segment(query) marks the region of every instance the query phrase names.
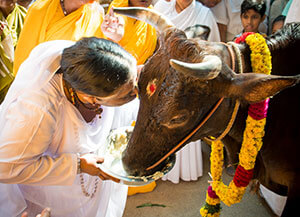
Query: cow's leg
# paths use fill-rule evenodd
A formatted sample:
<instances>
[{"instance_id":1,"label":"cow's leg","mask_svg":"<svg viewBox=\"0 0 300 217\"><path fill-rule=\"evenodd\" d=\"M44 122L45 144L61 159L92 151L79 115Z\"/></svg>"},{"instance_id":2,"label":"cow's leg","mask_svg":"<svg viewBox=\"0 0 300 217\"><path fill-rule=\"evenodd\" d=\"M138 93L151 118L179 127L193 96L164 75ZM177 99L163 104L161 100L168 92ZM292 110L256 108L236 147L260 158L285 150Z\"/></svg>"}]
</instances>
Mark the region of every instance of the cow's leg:
<instances>
[{"instance_id":1,"label":"cow's leg","mask_svg":"<svg viewBox=\"0 0 300 217\"><path fill-rule=\"evenodd\" d=\"M295 214L299 212L300 191L300 184L299 186L300 180L300 176L298 175L299 176L295 175L297 176L295 180L293 180L293 182L289 187L288 192L288 196L286 204L282 214L281 217L286 217L295 216Z\"/></svg>"}]
</instances>

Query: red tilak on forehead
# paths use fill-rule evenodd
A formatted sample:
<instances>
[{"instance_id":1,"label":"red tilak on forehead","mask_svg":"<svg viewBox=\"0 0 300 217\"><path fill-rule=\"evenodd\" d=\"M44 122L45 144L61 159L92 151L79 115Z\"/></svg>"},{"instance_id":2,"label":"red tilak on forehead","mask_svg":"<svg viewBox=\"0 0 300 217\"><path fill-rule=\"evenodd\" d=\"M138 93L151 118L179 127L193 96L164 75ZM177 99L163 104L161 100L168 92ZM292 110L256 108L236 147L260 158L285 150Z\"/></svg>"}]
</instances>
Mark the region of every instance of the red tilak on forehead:
<instances>
[{"instance_id":1,"label":"red tilak on forehead","mask_svg":"<svg viewBox=\"0 0 300 217\"><path fill-rule=\"evenodd\" d=\"M157 86L156 84L157 80L158 79L153 79L155 80L150 81L147 86L147 93L150 97L151 96L155 93Z\"/></svg>"},{"instance_id":2,"label":"red tilak on forehead","mask_svg":"<svg viewBox=\"0 0 300 217\"><path fill-rule=\"evenodd\" d=\"M156 89L156 85L155 84L151 84L150 87L150 92L153 93L154 93Z\"/></svg>"}]
</instances>

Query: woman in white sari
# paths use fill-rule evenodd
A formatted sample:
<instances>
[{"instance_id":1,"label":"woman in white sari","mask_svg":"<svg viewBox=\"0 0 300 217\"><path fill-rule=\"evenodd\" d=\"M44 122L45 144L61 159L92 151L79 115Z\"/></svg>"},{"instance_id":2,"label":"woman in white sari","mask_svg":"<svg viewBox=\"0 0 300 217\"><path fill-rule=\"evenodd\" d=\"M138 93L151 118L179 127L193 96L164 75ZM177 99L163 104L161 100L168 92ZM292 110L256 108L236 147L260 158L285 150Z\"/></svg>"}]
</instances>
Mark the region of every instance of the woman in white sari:
<instances>
[{"instance_id":1,"label":"woman in white sari","mask_svg":"<svg viewBox=\"0 0 300 217\"><path fill-rule=\"evenodd\" d=\"M131 121L135 119L135 112L127 107L137 108L135 101L116 108L111 106L119 106L136 98L135 89L137 72L136 61L131 55L118 45L105 39L91 38L85 38L75 43L70 41L52 41L40 44L32 52L29 57L22 65L3 103L0 107L0 183L0 210L1 216L19 216L24 210L32 215L39 213L46 207L51 207L51 216L69 217L121 217L125 206L127 194L127 187L112 181L110 177L98 168L97 163L102 163L104 159L97 155L103 146L110 130L121 125L129 125Z\"/></svg>"},{"instance_id":2,"label":"woman in white sari","mask_svg":"<svg viewBox=\"0 0 300 217\"><path fill-rule=\"evenodd\" d=\"M168 17L178 29L184 30L188 27L192 26L196 24L207 25L210 29L210 33L208 39L208 41L220 42L220 37L217 24L212 13L209 8L205 7L200 3L194 0L172 0L170 1L160 0L155 4L154 9L155 9ZM202 153L201 150L201 140L189 143L183 149L176 153L176 162L173 169L169 173L163 177L163 180L169 180L175 183L179 183L180 179L187 181L196 180L203 175Z\"/></svg>"},{"instance_id":3,"label":"woman in white sari","mask_svg":"<svg viewBox=\"0 0 300 217\"><path fill-rule=\"evenodd\" d=\"M214 16L209 8L205 7L199 2L195 0L172 0L168 1L164 0L160 0L155 4L154 9L167 16L173 23L178 29L184 30L188 27L198 24L205 25L209 27L211 31L207 41L220 42L220 37L218 29Z\"/></svg>"}]
</instances>

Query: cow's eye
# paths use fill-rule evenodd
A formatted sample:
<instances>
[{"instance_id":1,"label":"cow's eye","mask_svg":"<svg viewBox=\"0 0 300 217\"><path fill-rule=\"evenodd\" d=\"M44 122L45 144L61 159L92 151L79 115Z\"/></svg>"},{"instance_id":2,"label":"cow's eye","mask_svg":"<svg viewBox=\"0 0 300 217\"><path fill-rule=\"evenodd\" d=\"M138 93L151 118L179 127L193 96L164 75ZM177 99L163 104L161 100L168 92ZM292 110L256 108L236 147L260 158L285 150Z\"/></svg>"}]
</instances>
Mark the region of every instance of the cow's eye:
<instances>
[{"instance_id":1,"label":"cow's eye","mask_svg":"<svg viewBox=\"0 0 300 217\"><path fill-rule=\"evenodd\" d=\"M166 124L164 125L167 126L168 128L172 128L181 127L183 126L187 123L188 119L188 114L184 113L183 114L179 114L172 117L170 121Z\"/></svg>"},{"instance_id":2,"label":"cow's eye","mask_svg":"<svg viewBox=\"0 0 300 217\"><path fill-rule=\"evenodd\" d=\"M190 111L186 109L179 110L178 113L172 115L174 116L169 117L163 122L162 120L161 125L162 125L168 128L173 128L184 127L188 122L193 115L194 113L194 111Z\"/></svg>"},{"instance_id":3,"label":"cow's eye","mask_svg":"<svg viewBox=\"0 0 300 217\"><path fill-rule=\"evenodd\" d=\"M178 115L172 118L170 122L170 124L179 124L183 122L187 119L187 115L183 115L185 114L182 115Z\"/></svg>"}]
</instances>

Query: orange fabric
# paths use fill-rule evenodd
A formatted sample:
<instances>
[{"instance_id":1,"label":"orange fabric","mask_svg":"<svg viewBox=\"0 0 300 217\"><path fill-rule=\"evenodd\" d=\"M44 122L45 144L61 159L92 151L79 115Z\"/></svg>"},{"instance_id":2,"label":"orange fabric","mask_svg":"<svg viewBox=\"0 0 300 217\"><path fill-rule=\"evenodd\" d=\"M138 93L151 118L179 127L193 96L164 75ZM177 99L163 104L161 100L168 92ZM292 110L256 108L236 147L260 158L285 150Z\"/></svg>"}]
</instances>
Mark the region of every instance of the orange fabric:
<instances>
[{"instance_id":1,"label":"orange fabric","mask_svg":"<svg viewBox=\"0 0 300 217\"><path fill-rule=\"evenodd\" d=\"M146 185L142 186L130 186L128 187L128 191L127 195L130 196L140 193L146 193L151 192L155 189L156 185L156 182L154 181ZM136 121L133 121L131 125L131 126L135 126Z\"/></svg>"},{"instance_id":2,"label":"orange fabric","mask_svg":"<svg viewBox=\"0 0 300 217\"><path fill-rule=\"evenodd\" d=\"M155 28L150 25L146 23L129 17L123 16L125 23L125 33L122 39L118 43L126 50L134 56L137 60L137 64L142 64L152 55L155 50L157 41L157 37ZM110 5L108 12L111 7L128 7L128 0L114 0ZM151 5L149 8L153 8Z\"/></svg>"},{"instance_id":3,"label":"orange fabric","mask_svg":"<svg viewBox=\"0 0 300 217\"><path fill-rule=\"evenodd\" d=\"M142 186L132 187L128 187L128 196L130 196L134 195L138 193L144 193L151 192L155 189L156 185L156 182L154 181L146 185Z\"/></svg>"},{"instance_id":4,"label":"orange fabric","mask_svg":"<svg viewBox=\"0 0 300 217\"><path fill-rule=\"evenodd\" d=\"M65 16L64 15L60 4L60 0L37 0L29 9L25 19L25 23L20 36L15 53L14 70L15 75L22 62L26 59L33 48L40 43L52 40L71 40L76 41L83 37L91 37L89 36L103 37L103 35L100 26L103 20L103 10L97 1L93 1L90 3L84 5L77 10Z\"/></svg>"}]
</instances>

